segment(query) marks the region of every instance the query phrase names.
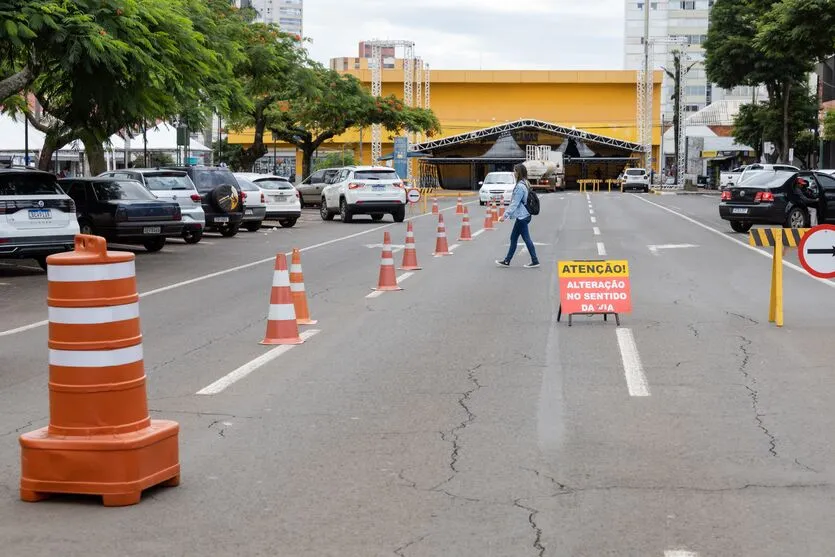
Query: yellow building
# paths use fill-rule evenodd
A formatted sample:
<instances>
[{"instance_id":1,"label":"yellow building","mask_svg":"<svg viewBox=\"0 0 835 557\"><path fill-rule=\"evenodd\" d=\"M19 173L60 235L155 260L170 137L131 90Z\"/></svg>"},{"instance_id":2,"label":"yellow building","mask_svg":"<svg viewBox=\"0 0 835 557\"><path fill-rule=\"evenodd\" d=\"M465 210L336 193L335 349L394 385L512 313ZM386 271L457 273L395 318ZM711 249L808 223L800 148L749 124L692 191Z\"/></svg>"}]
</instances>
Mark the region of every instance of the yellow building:
<instances>
[{"instance_id":1,"label":"yellow building","mask_svg":"<svg viewBox=\"0 0 835 557\"><path fill-rule=\"evenodd\" d=\"M442 133L423 141L455 136L519 121L537 121L575 132L574 136L585 145L588 156L582 167L567 164L569 180L602 171L605 177L615 177L626 164L625 160L639 156L635 148L638 139L636 89L636 71L467 71L433 70L431 74L431 108L440 120ZM371 129L353 130L323 145L321 151L351 150L365 165L371 162ZM511 131L519 144L550 144L556 149L566 140L565 135L534 127L523 127ZM489 149L495 138L483 137L473 141L461 141L445 147L444 157L475 157ZM403 69L383 70L383 95L403 96ZM359 59L361 68L344 70L370 87L371 75L365 59ZM653 160L658 162L661 137L660 119L656 117L653 132ZM661 71L654 75L654 115L660 115ZM393 152L393 135L384 130L382 151L384 156ZM252 140L252 133L230 134L230 142L246 144ZM611 159L612 164L594 166L594 158ZM464 187L459 169L455 187ZM300 157L297 157L297 174L300 174ZM480 170L479 175L492 169L487 167ZM291 148L279 143L277 149ZM467 180L474 180L471 172Z\"/></svg>"}]
</instances>

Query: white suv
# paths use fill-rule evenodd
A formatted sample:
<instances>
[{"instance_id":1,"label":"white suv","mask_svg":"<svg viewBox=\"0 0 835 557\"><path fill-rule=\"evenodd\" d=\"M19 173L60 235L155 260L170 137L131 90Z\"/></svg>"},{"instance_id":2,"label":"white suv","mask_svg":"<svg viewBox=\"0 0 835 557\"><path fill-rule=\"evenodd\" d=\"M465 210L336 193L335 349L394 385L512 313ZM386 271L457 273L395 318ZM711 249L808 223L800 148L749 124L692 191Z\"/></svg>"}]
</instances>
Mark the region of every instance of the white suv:
<instances>
[{"instance_id":1,"label":"white suv","mask_svg":"<svg viewBox=\"0 0 835 557\"><path fill-rule=\"evenodd\" d=\"M0 252L0 258L33 258L46 271L46 257L51 254L73 250L75 236L80 233L75 204L61 189L54 175L36 170L2 169L0 173Z\"/></svg>"},{"instance_id":2,"label":"white suv","mask_svg":"<svg viewBox=\"0 0 835 557\"><path fill-rule=\"evenodd\" d=\"M638 189L648 193L651 180L645 168L630 168L625 170L623 185L624 191L631 189Z\"/></svg>"},{"instance_id":3,"label":"white suv","mask_svg":"<svg viewBox=\"0 0 835 557\"><path fill-rule=\"evenodd\" d=\"M375 221L381 220L386 213L391 214L395 222L404 222L406 206L406 193L404 183L393 169L385 167L360 166L342 168L331 184L326 185L322 192L320 215L323 220L332 220L338 211L344 223L350 223L356 214L367 214Z\"/></svg>"}]
</instances>

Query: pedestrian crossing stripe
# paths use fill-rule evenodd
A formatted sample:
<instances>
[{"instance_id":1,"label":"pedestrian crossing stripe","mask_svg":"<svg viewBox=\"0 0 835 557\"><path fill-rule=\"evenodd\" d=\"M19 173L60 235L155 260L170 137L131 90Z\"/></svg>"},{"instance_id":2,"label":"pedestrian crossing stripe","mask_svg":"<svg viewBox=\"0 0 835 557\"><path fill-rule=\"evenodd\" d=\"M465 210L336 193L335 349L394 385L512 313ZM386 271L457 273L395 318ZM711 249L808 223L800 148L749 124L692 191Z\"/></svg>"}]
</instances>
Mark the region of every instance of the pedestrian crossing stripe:
<instances>
[{"instance_id":1,"label":"pedestrian crossing stripe","mask_svg":"<svg viewBox=\"0 0 835 557\"><path fill-rule=\"evenodd\" d=\"M758 229L754 229L749 232L749 245L756 247L774 247L778 237L782 237L782 245L785 247L798 247L802 238L810 229L806 228L793 229L779 228L762 228Z\"/></svg>"}]
</instances>

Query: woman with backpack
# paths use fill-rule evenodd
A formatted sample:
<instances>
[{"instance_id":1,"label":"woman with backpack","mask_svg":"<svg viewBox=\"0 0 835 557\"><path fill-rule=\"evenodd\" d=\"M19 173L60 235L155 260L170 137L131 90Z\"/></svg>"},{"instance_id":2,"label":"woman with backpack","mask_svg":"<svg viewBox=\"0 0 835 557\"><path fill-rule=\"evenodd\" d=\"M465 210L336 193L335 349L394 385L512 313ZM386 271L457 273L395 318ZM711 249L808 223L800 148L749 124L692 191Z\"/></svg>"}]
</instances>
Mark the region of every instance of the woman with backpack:
<instances>
[{"instance_id":1,"label":"woman with backpack","mask_svg":"<svg viewBox=\"0 0 835 557\"><path fill-rule=\"evenodd\" d=\"M530 237L529 226L533 214L538 214L538 197L531 191L527 181L527 170L524 165L519 164L514 167L516 184L513 190L511 202L504 215L500 220L515 219L514 225L511 233L509 250L505 258L501 260L496 260L496 264L502 267L508 267L516 251L519 237L521 236L531 256L531 263L524 265L525 268L534 268L539 267L539 263L533 242Z\"/></svg>"}]
</instances>

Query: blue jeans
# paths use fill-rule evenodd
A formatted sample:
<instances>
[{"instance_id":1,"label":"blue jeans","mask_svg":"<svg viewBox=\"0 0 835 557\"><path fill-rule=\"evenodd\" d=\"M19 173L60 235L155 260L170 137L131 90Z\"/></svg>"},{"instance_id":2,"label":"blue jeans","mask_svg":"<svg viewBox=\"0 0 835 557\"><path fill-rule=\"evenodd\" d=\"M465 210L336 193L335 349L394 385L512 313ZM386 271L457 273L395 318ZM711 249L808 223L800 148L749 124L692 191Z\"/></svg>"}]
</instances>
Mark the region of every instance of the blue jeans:
<instances>
[{"instance_id":1,"label":"blue jeans","mask_svg":"<svg viewBox=\"0 0 835 557\"><path fill-rule=\"evenodd\" d=\"M538 259L533 242L530 237L529 228L530 216L524 219L516 219L511 233L509 251L504 261L510 263L516 251L518 242L520 234L531 256L532 263L538 263Z\"/></svg>"}]
</instances>

